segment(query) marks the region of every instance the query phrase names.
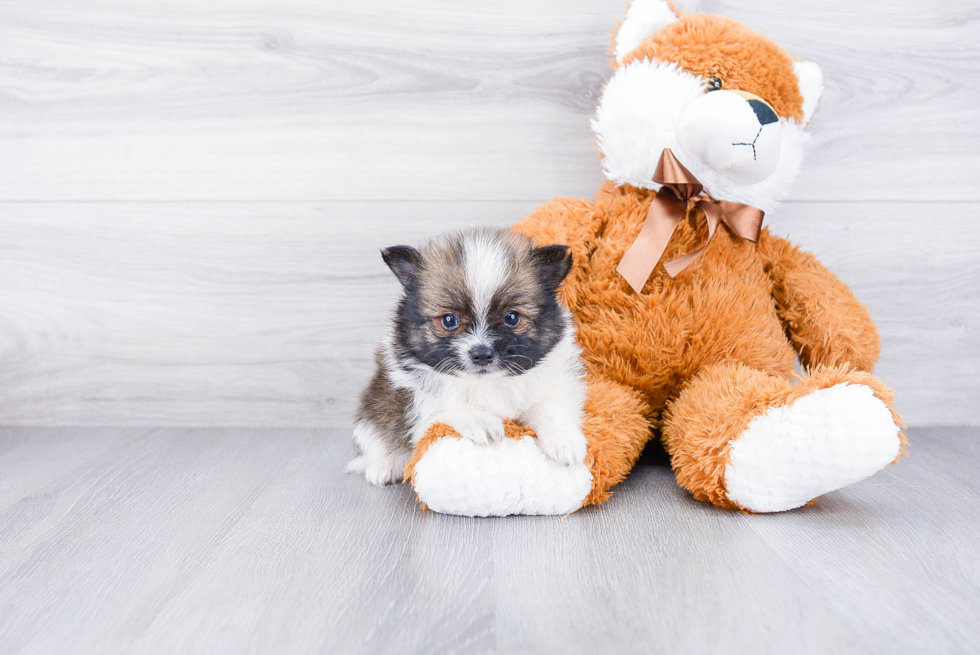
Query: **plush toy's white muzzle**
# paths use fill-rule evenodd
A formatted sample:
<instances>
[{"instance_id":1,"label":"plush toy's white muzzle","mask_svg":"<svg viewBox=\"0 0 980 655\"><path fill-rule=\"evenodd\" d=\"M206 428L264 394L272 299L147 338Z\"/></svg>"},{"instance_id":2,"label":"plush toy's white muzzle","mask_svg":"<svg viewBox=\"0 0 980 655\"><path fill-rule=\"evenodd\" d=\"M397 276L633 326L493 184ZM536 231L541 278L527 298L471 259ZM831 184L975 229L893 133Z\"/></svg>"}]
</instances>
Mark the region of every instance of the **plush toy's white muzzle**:
<instances>
[{"instance_id":1,"label":"plush toy's white muzzle","mask_svg":"<svg viewBox=\"0 0 980 655\"><path fill-rule=\"evenodd\" d=\"M765 101L740 90L707 90L707 80L683 70L674 63L640 59L624 65L617 70L605 88L592 124L598 138L606 177L618 185L629 184L638 188L658 190L660 186L652 180L661 153L668 147L683 165L702 183L705 193L715 199L744 203L768 213L775 209L800 167L806 135L802 125L791 118L779 118ZM812 88L809 95L818 98L820 89L819 68L801 61L796 68L806 76L800 78L802 89ZM817 103L804 101L804 113L807 118Z\"/></svg>"},{"instance_id":2,"label":"plush toy's white muzzle","mask_svg":"<svg viewBox=\"0 0 980 655\"><path fill-rule=\"evenodd\" d=\"M782 138L782 125L772 108L759 98L739 92L720 90L707 93L690 104L685 110L678 128L678 139L687 152L699 158L712 168L726 175L729 179L750 185L765 179L775 172L779 163Z\"/></svg>"}]
</instances>

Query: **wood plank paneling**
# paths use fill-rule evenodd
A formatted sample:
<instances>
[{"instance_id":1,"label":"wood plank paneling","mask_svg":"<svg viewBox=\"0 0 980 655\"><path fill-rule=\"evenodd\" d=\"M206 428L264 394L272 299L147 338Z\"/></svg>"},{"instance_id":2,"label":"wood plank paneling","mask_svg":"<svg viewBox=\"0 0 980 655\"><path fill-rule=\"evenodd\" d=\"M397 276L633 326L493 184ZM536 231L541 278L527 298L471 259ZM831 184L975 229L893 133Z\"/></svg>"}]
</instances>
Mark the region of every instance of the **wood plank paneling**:
<instances>
[{"instance_id":1,"label":"wood plank paneling","mask_svg":"<svg viewBox=\"0 0 980 655\"><path fill-rule=\"evenodd\" d=\"M245 203L223 204L10 204L0 216L0 362L0 424L60 424L309 425L346 423L351 402L370 370L370 354L386 326L399 287L377 253L380 248L469 223L510 224L532 208L534 203L346 203L321 205Z\"/></svg>"},{"instance_id":2,"label":"wood plank paneling","mask_svg":"<svg viewBox=\"0 0 980 655\"><path fill-rule=\"evenodd\" d=\"M601 177L588 123L607 71L609 33L623 14L624 0L572 0L559 6L545 0L503 0L488 5L442 2L309 3L303 0L252 2L172 0L138 6L119 0L94 3L48 0L5 5L0 16L0 90L0 200L115 200L546 199L555 195L591 195ZM829 88L815 120L812 154L792 196L799 200L926 199L980 200L980 116L976 80L980 71L980 6L967 0L941 3L887 2L741 0L737 2L703 2L703 8L739 18L785 45L793 54L820 62Z\"/></svg>"},{"instance_id":3,"label":"wood plank paneling","mask_svg":"<svg viewBox=\"0 0 980 655\"><path fill-rule=\"evenodd\" d=\"M639 466L606 503L567 516L473 519L422 512L407 485L379 489L341 471L354 450L346 431L298 429L6 429L0 429L3 461L32 474L9 487L0 479L0 649L9 655L78 653L615 653L967 653L977 644L980 574L975 545L980 537L977 429L912 430L913 456L847 489L826 495L812 506L781 514L741 515L698 503L676 486L669 466Z\"/></svg>"},{"instance_id":4,"label":"wood plank paneling","mask_svg":"<svg viewBox=\"0 0 980 655\"><path fill-rule=\"evenodd\" d=\"M347 425L356 394L370 372L372 349L384 330L399 287L377 254L379 248L468 224L510 225L536 206L534 202L338 202L330 203L8 204L0 216L0 347L0 424ZM911 425L980 423L980 382L974 372L980 355L980 228L969 203L788 203L768 220L773 229L820 256L868 304L883 336L883 355L876 373L897 390L899 410Z\"/></svg>"},{"instance_id":5,"label":"wood plank paneling","mask_svg":"<svg viewBox=\"0 0 980 655\"><path fill-rule=\"evenodd\" d=\"M608 70L608 34L623 12L623 0L517 1L472 5L441 1L356 3L254 0L173 0L136 6L124 0L0 2L0 424L344 425L397 288L373 250L468 223L509 224L552 195L591 196L602 178L588 122ZM767 219L777 232L785 230L837 271L870 306L885 339L879 375L896 389L902 414L912 424L979 423L977 270L980 240L974 218L980 206L980 5L964 0L943 3L746 0L708 0L701 7L744 21L823 67L829 87L813 124L814 139L792 201Z\"/></svg>"}]
</instances>

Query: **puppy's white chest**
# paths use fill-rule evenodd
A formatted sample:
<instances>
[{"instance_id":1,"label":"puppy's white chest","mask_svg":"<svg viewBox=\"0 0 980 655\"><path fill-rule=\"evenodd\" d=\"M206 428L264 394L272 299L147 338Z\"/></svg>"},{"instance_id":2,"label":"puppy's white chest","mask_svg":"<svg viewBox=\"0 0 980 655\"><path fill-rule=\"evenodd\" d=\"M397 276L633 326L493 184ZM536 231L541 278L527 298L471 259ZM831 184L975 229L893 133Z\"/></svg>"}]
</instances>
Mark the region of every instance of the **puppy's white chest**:
<instances>
[{"instance_id":1,"label":"puppy's white chest","mask_svg":"<svg viewBox=\"0 0 980 655\"><path fill-rule=\"evenodd\" d=\"M462 390L462 396L463 404L467 407L492 413L502 418L516 418L521 412L523 404L522 399L526 399L529 390L524 388L523 381L515 378L507 378L498 380L478 381L468 381Z\"/></svg>"}]
</instances>

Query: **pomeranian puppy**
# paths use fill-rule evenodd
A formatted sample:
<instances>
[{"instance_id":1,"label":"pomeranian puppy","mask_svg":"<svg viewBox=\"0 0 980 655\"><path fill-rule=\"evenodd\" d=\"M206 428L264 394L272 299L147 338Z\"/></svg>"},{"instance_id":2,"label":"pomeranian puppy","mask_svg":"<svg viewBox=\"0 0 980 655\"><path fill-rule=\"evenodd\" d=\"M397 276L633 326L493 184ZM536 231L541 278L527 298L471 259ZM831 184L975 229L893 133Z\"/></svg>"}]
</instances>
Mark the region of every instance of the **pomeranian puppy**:
<instances>
[{"instance_id":1,"label":"pomeranian puppy","mask_svg":"<svg viewBox=\"0 0 980 655\"><path fill-rule=\"evenodd\" d=\"M573 264L570 249L562 244L536 247L528 238L507 230L483 228L451 234L429 241L419 248L396 246L382 250L382 257L404 288L389 331L377 352L374 376L361 396L353 433L359 453L346 470L365 474L367 481L378 486L400 481L415 444L435 422L449 425L464 438L488 445L504 437L504 419L512 419L535 430L538 445L549 458L565 465L584 462L587 443L581 429L587 387L571 314L556 299L556 291Z\"/></svg>"}]
</instances>

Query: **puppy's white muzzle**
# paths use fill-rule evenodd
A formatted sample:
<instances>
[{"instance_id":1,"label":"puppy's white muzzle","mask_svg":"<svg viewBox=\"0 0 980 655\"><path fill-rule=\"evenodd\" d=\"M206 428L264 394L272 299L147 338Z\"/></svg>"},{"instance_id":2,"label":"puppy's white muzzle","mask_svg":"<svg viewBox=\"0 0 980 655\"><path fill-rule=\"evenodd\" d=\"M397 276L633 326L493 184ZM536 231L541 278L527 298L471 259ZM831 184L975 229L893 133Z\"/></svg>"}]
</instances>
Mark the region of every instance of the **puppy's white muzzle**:
<instances>
[{"instance_id":1,"label":"puppy's white muzzle","mask_svg":"<svg viewBox=\"0 0 980 655\"><path fill-rule=\"evenodd\" d=\"M730 179L745 184L754 184L767 178L775 172L779 164L782 140L782 125L772 108L760 98L743 92L720 90L704 94L685 108L678 130L678 139L684 149Z\"/></svg>"}]
</instances>

